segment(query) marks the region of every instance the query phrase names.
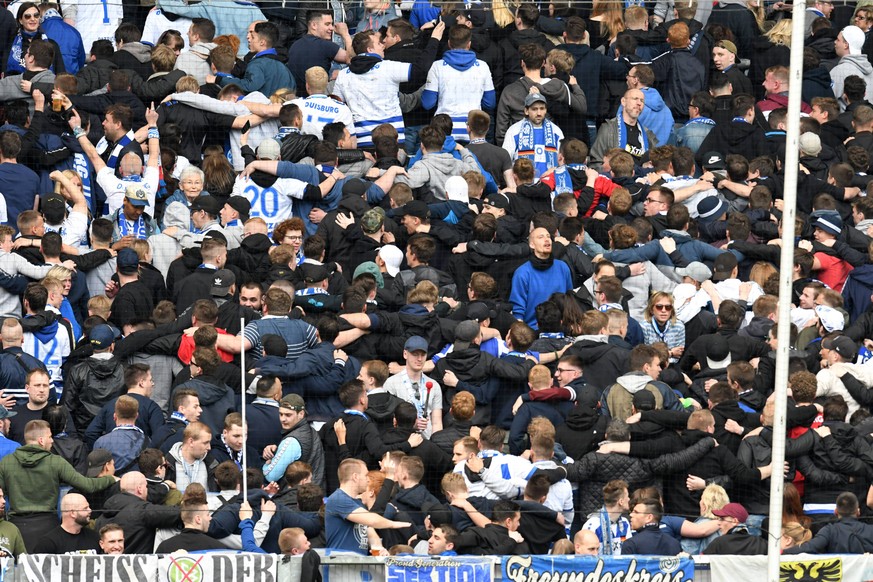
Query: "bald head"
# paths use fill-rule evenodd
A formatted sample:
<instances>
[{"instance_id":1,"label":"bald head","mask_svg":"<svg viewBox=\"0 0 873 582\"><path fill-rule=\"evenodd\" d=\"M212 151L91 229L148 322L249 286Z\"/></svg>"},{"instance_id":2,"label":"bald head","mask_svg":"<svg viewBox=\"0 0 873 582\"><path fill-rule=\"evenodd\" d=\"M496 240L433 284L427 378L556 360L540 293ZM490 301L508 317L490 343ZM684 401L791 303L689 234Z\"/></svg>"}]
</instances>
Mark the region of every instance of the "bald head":
<instances>
[{"instance_id":1,"label":"bald head","mask_svg":"<svg viewBox=\"0 0 873 582\"><path fill-rule=\"evenodd\" d=\"M580 555L593 555L595 556L599 554L601 544L599 539L595 533L591 530L581 529L574 537L574 544L575 554Z\"/></svg>"},{"instance_id":2,"label":"bald head","mask_svg":"<svg viewBox=\"0 0 873 582\"><path fill-rule=\"evenodd\" d=\"M125 474L121 477L120 484L121 491L134 495L143 499L145 499L147 495L147 480L143 473L133 471Z\"/></svg>"},{"instance_id":3,"label":"bald head","mask_svg":"<svg viewBox=\"0 0 873 582\"><path fill-rule=\"evenodd\" d=\"M127 153L121 160L120 165L120 169L123 176L127 176L140 175L143 170L143 165L140 157L133 153Z\"/></svg>"},{"instance_id":4,"label":"bald head","mask_svg":"<svg viewBox=\"0 0 873 582\"><path fill-rule=\"evenodd\" d=\"M7 318L3 323L2 328L0 331L0 341L2 341L3 348L14 346L21 346L23 342L23 328L17 319L11 318Z\"/></svg>"},{"instance_id":5,"label":"bald head","mask_svg":"<svg viewBox=\"0 0 873 582\"><path fill-rule=\"evenodd\" d=\"M61 511L70 511L75 510L87 505L87 501L83 495L75 493L69 493L63 497L61 504Z\"/></svg>"}]
</instances>

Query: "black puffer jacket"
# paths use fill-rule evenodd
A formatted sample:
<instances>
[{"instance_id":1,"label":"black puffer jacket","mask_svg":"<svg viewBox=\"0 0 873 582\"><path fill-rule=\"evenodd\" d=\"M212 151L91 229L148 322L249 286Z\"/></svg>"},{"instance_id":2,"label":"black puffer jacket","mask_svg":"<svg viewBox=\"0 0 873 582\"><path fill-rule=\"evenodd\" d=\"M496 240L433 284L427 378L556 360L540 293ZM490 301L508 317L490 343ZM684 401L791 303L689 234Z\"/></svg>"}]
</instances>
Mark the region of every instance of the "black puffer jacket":
<instances>
[{"instance_id":1,"label":"black puffer jacket","mask_svg":"<svg viewBox=\"0 0 873 582\"><path fill-rule=\"evenodd\" d=\"M67 377L61 403L69 410L77 430L83 433L93 419L105 404L121 394L124 388L124 371L120 362L114 355L107 359L91 357L73 367Z\"/></svg>"},{"instance_id":2,"label":"black puffer jacket","mask_svg":"<svg viewBox=\"0 0 873 582\"><path fill-rule=\"evenodd\" d=\"M566 386L576 391L577 395L577 403L567 416L565 423L556 427L556 441L561 444L569 457L579 459L596 449L598 443L603 440L608 422L607 417L600 414L599 394L596 390L590 389L580 377Z\"/></svg>"},{"instance_id":3,"label":"black puffer jacket","mask_svg":"<svg viewBox=\"0 0 873 582\"><path fill-rule=\"evenodd\" d=\"M831 503L843 491L851 491L858 495L866 492L866 485L873 474L873 452L865 440L854 427L844 422L829 421L824 424L831 430L832 434L822 439L817 439L809 456L809 460L818 468L831 474L821 475L819 479L806 481L804 499L805 503ZM798 459L798 469L805 474L806 460ZM846 484L846 476L860 477L860 479L852 479L859 484Z\"/></svg>"},{"instance_id":4,"label":"black puffer jacket","mask_svg":"<svg viewBox=\"0 0 873 582\"><path fill-rule=\"evenodd\" d=\"M603 454L596 452L589 453L574 463L566 465L568 480L579 483L579 502L576 506L577 514L576 519L584 520L586 516L598 510L602 505L602 488L607 482L617 479L625 480L628 484L631 492L639 488L655 485L660 489L658 476L683 471L710 451L715 445L714 439L707 438L680 452L662 456L655 459L642 459L620 454Z\"/></svg>"}]
</instances>

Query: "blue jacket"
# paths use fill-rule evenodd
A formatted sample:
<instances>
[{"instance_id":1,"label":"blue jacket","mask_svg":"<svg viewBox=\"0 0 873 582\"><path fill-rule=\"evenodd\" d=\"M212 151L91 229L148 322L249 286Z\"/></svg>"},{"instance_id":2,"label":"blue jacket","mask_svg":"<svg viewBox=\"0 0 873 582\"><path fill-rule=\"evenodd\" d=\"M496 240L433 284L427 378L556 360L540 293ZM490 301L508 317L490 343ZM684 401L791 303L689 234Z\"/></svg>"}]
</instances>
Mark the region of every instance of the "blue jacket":
<instances>
[{"instance_id":1,"label":"blue jacket","mask_svg":"<svg viewBox=\"0 0 873 582\"><path fill-rule=\"evenodd\" d=\"M284 382L283 393L296 393L303 397L306 403L307 415L310 420L323 421L340 416L344 408L338 398L339 387L345 382L356 378L360 368L360 362L352 356L344 365L335 362L333 357L334 345L329 342L322 342L313 348L305 351L295 361L288 361L284 358L268 356L259 361L259 368L262 374L274 375L291 382Z\"/></svg>"},{"instance_id":2,"label":"blue jacket","mask_svg":"<svg viewBox=\"0 0 873 582\"><path fill-rule=\"evenodd\" d=\"M661 237L668 237L675 240L677 248L685 259L689 262L700 262L711 264L720 255L729 251L724 251L702 241L693 238L686 232L669 229L666 229L661 232Z\"/></svg>"},{"instance_id":3,"label":"blue jacket","mask_svg":"<svg viewBox=\"0 0 873 582\"><path fill-rule=\"evenodd\" d=\"M315 206L328 213L336 209L342 196L342 189L345 183L350 178L346 177L337 181L329 193L323 197L322 201L317 204L304 200L295 200L295 214L303 220L306 227L307 236L314 235L318 226L310 222L308 215ZM314 166L283 161L279 161L276 174L280 178L293 178L317 186L323 178L322 172ZM372 203L379 203L386 194L377 184L371 183L367 191L367 202Z\"/></svg>"},{"instance_id":4,"label":"blue jacket","mask_svg":"<svg viewBox=\"0 0 873 582\"><path fill-rule=\"evenodd\" d=\"M274 444L278 445L282 437L282 430L279 422L278 411L278 406L262 403L256 398L253 403L247 406L247 422L248 426L247 441L260 454L267 445ZM261 361L270 359L269 357Z\"/></svg>"},{"instance_id":5,"label":"blue jacket","mask_svg":"<svg viewBox=\"0 0 873 582\"><path fill-rule=\"evenodd\" d=\"M435 19L440 16L440 8L434 6L426 0L415 0L410 16L410 21L413 26L420 29L422 25Z\"/></svg>"},{"instance_id":6,"label":"blue jacket","mask_svg":"<svg viewBox=\"0 0 873 582\"><path fill-rule=\"evenodd\" d=\"M235 404L234 393L226 384L214 378L204 379L206 377L196 377L176 387L173 392L183 389L192 389L197 392L202 409L199 421L209 426L213 434L221 433L224 427L224 419L228 413L235 411Z\"/></svg>"},{"instance_id":7,"label":"blue jacket","mask_svg":"<svg viewBox=\"0 0 873 582\"><path fill-rule=\"evenodd\" d=\"M275 49L269 49L255 55L247 65L244 78L240 79L230 76L223 76L217 80L219 85L237 84L247 93L258 91L267 96L272 95L276 90L284 88L296 89L296 83L286 65L277 59Z\"/></svg>"},{"instance_id":8,"label":"blue jacket","mask_svg":"<svg viewBox=\"0 0 873 582\"><path fill-rule=\"evenodd\" d=\"M866 310L870 303L870 297L873 292L873 265L868 264L857 267L850 272L847 278L842 291L842 295L844 299L844 307L849 314L851 321L856 321Z\"/></svg>"},{"instance_id":9,"label":"blue jacket","mask_svg":"<svg viewBox=\"0 0 873 582\"><path fill-rule=\"evenodd\" d=\"M159 406L150 398L134 393L128 393L139 403L139 414L135 424L149 437L158 433L165 421L164 416ZM89 448L93 448L95 441L103 435L115 429L114 414L115 405L118 398L116 397L105 404L86 429L84 439Z\"/></svg>"},{"instance_id":10,"label":"blue jacket","mask_svg":"<svg viewBox=\"0 0 873 582\"><path fill-rule=\"evenodd\" d=\"M148 437L136 426L132 429L118 428L98 438L93 447L107 450L112 454L116 468L116 474L120 475L126 472L138 470L137 460L140 453L150 444Z\"/></svg>"},{"instance_id":11,"label":"blue jacket","mask_svg":"<svg viewBox=\"0 0 873 582\"><path fill-rule=\"evenodd\" d=\"M86 52L81 35L75 27L65 22L59 15L46 17L41 26L47 36L56 42L60 49L64 64L67 73L75 75L84 65Z\"/></svg>"},{"instance_id":12,"label":"blue jacket","mask_svg":"<svg viewBox=\"0 0 873 582\"><path fill-rule=\"evenodd\" d=\"M672 130L674 121L672 113L660 94L653 88L645 88L641 88L645 96L645 106L639 118L639 122L646 128L653 132L659 143L665 144L668 143Z\"/></svg>"},{"instance_id":13,"label":"blue jacket","mask_svg":"<svg viewBox=\"0 0 873 582\"><path fill-rule=\"evenodd\" d=\"M535 311L537 306L548 299L555 292L564 293L572 289L572 278L569 267L563 261L556 259L550 268L543 271L536 270L530 261L523 264L513 275L509 300L513 307L512 312L515 317L521 319L536 330L537 324Z\"/></svg>"},{"instance_id":14,"label":"blue jacket","mask_svg":"<svg viewBox=\"0 0 873 582\"><path fill-rule=\"evenodd\" d=\"M0 459L12 453L21 446L18 442L12 440L1 434L0 435Z\"/></svg>"},{"instance_id":15,"label":"blue jacket","mask_svg":"<svg viewBox=\"0 0 873 582\"><path fill-rule=\"evenodd\" d=\"M521 454L526 448L525 444L528 426L533 418L540 416L547 418L556 426L564 424L567 415L574 406L575 402L567 401L551 402L529 401L523 403L516 413L511 425L509 441L510 454L517 455Z\"/></svg>"}]
</instances>

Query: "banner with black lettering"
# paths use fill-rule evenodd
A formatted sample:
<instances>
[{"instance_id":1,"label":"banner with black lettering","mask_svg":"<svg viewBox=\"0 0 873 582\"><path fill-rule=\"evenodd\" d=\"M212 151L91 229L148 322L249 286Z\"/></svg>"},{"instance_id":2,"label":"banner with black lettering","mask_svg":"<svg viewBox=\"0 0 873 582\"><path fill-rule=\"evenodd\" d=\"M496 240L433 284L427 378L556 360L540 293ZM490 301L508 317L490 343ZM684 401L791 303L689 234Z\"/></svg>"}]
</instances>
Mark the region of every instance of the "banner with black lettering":
<instances>
[{"instance_id":1,"label":"banner with black lettering","mask_svg":"<svg viewBox=\"0 0 873 582\"><path fill-rule=\"evenodd\" d=\"M869 555L823 555L802 554L781 556L780 573L780 582L861 582L873 580L873 558ZM757 580L767 568L767 556L743 556L740 561L734 556L709 556L712 582L735 582L739 580Z\"/></svg>"},{"instance_id":2,"label":"banner with black lettering","mask_svg":"<svg viewBox=\"0 0 873 582\"><path fill-rule=\"evenodd\" d=\"M618 580L649 580L661 582L680 582L694 580L694 562L691 558L669 557L643 557L626 556L608 557L563 555L551 556L507 556L502 559L502 577L508 582L612 582Z\"/></svg>"},{"instance_id":3,"label":"banner with black lettering","mask_svg":"<svg viewBox=\"0 0 873 582\"><path fill-rule=\"evenodd\" d=\"M386 582L492 582L493 561L487 559L468 557L430 557L424 558L402 557L395 557L386 559Z\"/></svg>"},{"instance_id":4,"label":"banner with black lettering","mask_svg":"<svg viewBox=\"0 0 873 582\"><path fill-rule=\"evenodd\" d=\"M23 571L23 576L16 578L33 582L55 582L59 580L86 580L90 582L103 582L123 580L131 582L155 582L158 557L153 555L69 555L29 554L20 556L18 569ZM4 580L12 578L8 573Z\"/></svg>"},{"instance_id":5,"label":"banner with black lettering","mask_svg":"<svg viewBox=\"0 0 873 582\"><path fill-rule=\"evenodd\" d=\"M208 553L204 554L161 555L157 567L157 582L236 582L242 580L252 580L260 582L277 582L278 566L281 556L270 554L257 554L243 553L239 554Z\"/></svg>"}]
</instances>

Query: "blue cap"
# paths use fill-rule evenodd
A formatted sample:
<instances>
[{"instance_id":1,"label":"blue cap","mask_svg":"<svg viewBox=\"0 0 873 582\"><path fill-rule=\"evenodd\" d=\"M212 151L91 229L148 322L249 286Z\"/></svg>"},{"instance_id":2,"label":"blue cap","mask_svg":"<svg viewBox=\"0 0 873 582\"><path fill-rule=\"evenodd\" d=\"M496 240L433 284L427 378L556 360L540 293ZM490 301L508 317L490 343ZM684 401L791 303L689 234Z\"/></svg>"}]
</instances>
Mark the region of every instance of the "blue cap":
<instances>
[{"instance_id":1,"label":"blue cap","mask_svg":"<svg viewBox=\"0 0 873 582\"><path fill-rule=\"evenodd\" d=\"M88 335L90 343L94 349L101 350L109 348L115 341L119 334L117 329L107 324L101 324L94 327Z\"/></svg>"},{"instance_id":2,"label":"blue cap","mask_svg":"<svg viewBox=\"0 0 873 582\"><path fill-rule=\"evenodd\" d=\"M412 336L405 341L404 350L408 352L422 351L427 352L429 347L427 340L420 336Z\"/></svg>"},{"instance_id":3,"label":"blue cap","mask_svg":"<svg viewBox=\"0 0 873 582\"><path fill-rule=\"evenodd\" d=\"M139 267L139 258L136 252L130 248L122 248L117 252L116 262L118 271L124 274L132 274L137 272Z\"/></svg>"}]
</instances>

